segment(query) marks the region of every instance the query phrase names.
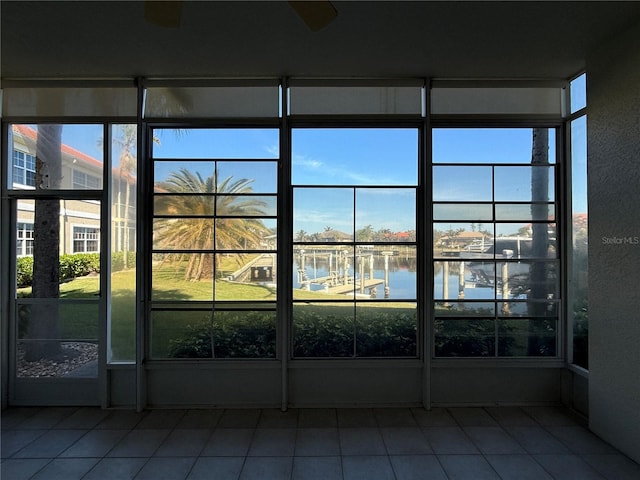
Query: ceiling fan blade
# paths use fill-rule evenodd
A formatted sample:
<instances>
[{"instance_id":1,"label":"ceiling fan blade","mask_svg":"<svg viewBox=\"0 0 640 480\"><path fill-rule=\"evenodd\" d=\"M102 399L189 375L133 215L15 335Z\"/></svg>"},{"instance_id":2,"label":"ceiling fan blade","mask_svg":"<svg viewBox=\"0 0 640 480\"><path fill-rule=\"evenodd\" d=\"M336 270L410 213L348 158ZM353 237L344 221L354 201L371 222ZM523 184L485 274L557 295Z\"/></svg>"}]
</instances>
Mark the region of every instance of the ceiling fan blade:
<instances>
[{"instance_id":1,"label":"ceiling fan blade","mask_svg":"<svg viewBox=\"0 0 640 480\"><path fill-rule=\"evenodd\" d=\"M145 0L144 3L144 18L151 23L164 27L175 28L179 27L180 25L182 9L182 0L165 0L161 1Z\"/></svg>"},{"instance_id":2,"label":"ceiling fan blade","mask_svg":"<svg viewBox=\"0 0 640 480\"><path fill-rule=\"evenodd\" d=\"M316 32L327 26L332 21L337 17L338 13L336 9L329 0L314 0L310 1L290 0L288 2L312 32Z\"/></svg>"}]
</instances>

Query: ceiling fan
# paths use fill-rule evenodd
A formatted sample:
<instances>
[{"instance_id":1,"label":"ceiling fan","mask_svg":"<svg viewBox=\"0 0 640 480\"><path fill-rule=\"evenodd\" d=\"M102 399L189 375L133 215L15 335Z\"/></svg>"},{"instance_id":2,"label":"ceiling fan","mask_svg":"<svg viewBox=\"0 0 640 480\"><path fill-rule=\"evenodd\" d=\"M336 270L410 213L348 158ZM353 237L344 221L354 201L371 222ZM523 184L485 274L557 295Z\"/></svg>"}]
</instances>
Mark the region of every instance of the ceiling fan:
<instances>
[{"instance_id":1,"label":"ceiling fan","mask_svg":"<svg viewBox=\"0 0 640 480\"><path fill-rule=\"evenodd\" d=\"M330 0L289 0L288 3L312 32L317 32L326 26L337 17L338 12ZM177 28L180 26L182 11L184 0L144 0L144 18L149 22L159 26L171 28Z\"/></svg>"}]
</instances>

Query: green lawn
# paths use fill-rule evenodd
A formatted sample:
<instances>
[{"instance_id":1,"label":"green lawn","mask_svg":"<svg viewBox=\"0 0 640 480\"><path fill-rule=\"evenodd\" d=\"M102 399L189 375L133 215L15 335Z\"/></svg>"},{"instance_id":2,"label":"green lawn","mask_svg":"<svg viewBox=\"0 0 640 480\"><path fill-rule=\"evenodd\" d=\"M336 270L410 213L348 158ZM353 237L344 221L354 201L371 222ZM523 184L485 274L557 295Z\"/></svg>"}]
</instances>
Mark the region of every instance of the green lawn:
<instances>
[{"instance_id":1,"label":"green lawn","mask_svg":"<svg viewBox=\"0 0 640 480\"><path fill-rule=\"evenodd\" d=\"M136 314L135 291L135 270L113 272L111 279L111 361L131 361L135 359L135 320ZM152 279L152 300L165 301L213 300L213 280L185 281L182 269L173 267L155 268ZM294 300L307 301L296 305L296 311L304 316L304 323L311 322L317 334L322 318L332 318L342 325L344 319L349 324L348 316L353 317L353 304L326 304L314 300L348 300L345 295L333 295L296 289L293 294ZM186 333L187 329L205 324L211 312L195 311L172 311L163 313L161 317L154 318L153 341L156 345L162 345L161 351L165 351L174 339ZM98 308L97 304L70 304L62 314L64 338L97 338ZM259 302L276 300L276 288L217 280L215 284L216 300L243 300ZM76 299L99 299L99 276L89 276L62 283L60 287L61 298ZM361 318L370 317L366 312L376 308L376 316L386 317L392 311L397 313L404 312L414 318L408 323L415 324L415 310L410 304L381 302L364 304L357 315ZM263 321L260 313L260 329L275 330L275 308ZM242 325L243 321L236 313L233 329L244 331L252 330L250 325ZM30 287L19 291L21 296L30 296Z\"/></svg>"}]
</instances>

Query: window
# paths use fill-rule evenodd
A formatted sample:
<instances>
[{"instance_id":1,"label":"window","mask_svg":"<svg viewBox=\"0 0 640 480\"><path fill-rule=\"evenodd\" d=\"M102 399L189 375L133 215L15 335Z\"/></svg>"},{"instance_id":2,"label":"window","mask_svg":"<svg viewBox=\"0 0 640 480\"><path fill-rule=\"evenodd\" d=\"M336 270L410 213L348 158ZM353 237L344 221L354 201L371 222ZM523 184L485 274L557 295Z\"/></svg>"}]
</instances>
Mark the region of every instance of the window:
<instances>
[{"instance_id":1,"label":"window","mask_svg":"<svg viewBox=\"0 0 640 480\"><path fill-rule=\"evenodd\" d=\"M18 222L17 225L16 254L18 257L25 256L29 256L33 255L33 224L31 223Z\"/></svg>"},{"instance_id":2,"label":"window","mask_svg":"<svg viewBox=\"0 0 640 480\"><path fill-rule=\"evenodd\" d=\"M583 368L588 368L588 224L587 191L587 116L585 111L586 103L586 75L583 74L571 82L571 106L572 113L581 110L570 122L571 146L570 164L571 172L571 210L570 270L568 290L568 313L571 324L572 341L571 346L572 356L570 360L573 364Z\"/></svg>"},{"instance_id":3,"label":"window","mask_svg":"<svg viewBox=\"0 0 640 480\"><path fill-rule=\"evenodd\" d=\"M416 215L417 193L418 130L414 128L299 128L292 131L293 229L293 356L300 358L333 357L417 357L417 228Z\"/></svg>"},{"instance_id":4,"label":"window","mask_svg":"<svg viewBox=\"0 0 640 480\"><path fill-rule=\"evenodd\" d=\"M35 185L35 169L36 163L35 156L18 150L13 150L13 183L16 184L34 187Z\"/></svg>"},{"instance_id":5,"label":"window","mask_svg":"<svg viewBox=\"0 0 640 480\"><path fill-rule=\"evenodd\" d=\"M555 194L556 188L555 129L541 128L497 129L442 129L433 130L433 237L434 353L436 357L511 357L556 356L559 302L559 258L556 236L557 228Z\"/></svg>"},{"instance_id":6,"label":"window","mask_svg":"<svg viewBox=\"0 0 640 480\"><path fill-rule=\"evenodd\" d=\"M99 228L89 227L73 226L73 253L94 252L100 252L100 232Z\"/></svg>"},{"instance_id":7,"label":"window","mask_svg":"<svg viewBox=\"0 0 640 480\"><path fill-rule=\"evenodd\" d=\"M154 129L153 136L163 139L153 150L154 177L152 251L152 314L151 355L155 358L271 358L276 356L277 240L277 219L278 129L237 129Z\"/></svg>"},{"instance_id":8,"label":"window","mask_svg":"<svg viewBox=\"0 0 640 480\"><path fill-rule=\"evenodd\" d=\"M101 189L102 185L101 178L84 172L73 169L73 189Z\"/></svg>"}]
</instances>

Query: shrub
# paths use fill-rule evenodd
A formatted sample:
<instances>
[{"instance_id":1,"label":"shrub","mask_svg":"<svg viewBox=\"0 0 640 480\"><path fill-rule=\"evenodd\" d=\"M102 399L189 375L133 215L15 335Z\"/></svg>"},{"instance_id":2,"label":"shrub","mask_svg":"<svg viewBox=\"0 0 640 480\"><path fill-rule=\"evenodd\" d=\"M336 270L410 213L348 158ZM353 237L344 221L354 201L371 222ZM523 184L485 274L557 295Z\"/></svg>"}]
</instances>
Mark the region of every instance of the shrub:
<instances>
[{"instance_id":1,"label":"shrub","mask_svg":"<svg viewBox=\"0 0 640 480\"><path fill-rule=\"evenodd\" d=\"M59 260L60 264L59 269L59 281L69 280L78 277L85 276L91 273L100 273L100 255L97 253L79 253L77 254L69 254L61 255ZM33 279L33 257L21 257L17 259L16 278L18 288L28 287L32 285Z\"/></svg>"},{"instance_id":2,"label":"shrub","mask_svg":"<svg viewBox=\"0 0 640 480\"><path fill-rule=\"evenodd\" d=\"M112 272L120 271L124 269L124 252L122 251L111 252L111 266ZM135 267L136 259L136 251L127 251L127 268L130 269Z\"/></svg>"},{"instance_id":3,"label":"shrub","mask_svg":"<svg viewBox=\"0 0 640 480\"><path fill-rule=\"evenodd\" d=\"M32 283L33 271L33 257L17 257L16 274L17 288L29 287Z\"/></svg>"},{"instance_id":4,"label":"shrub","mask_svg":"<svg viewBox=\"0 0 640 480\"><path fill-rule=\"evenodd\" d=\"M187 333L180 338L169 340L168 357L181 358L274 358L276 349L275 311L250 311L248 312L217 312L213 323L203 323L187 326ZM158 355L163 356L162 352L154 352Z\"/></svg>"},{"instance_id":5,"label":"shrub","mask_svg":"<svg viewBox=\"0 0 640 480\"><path fill-rule=\"evenodd\" d=\"M99 273L100 269L100 255L97 253L80 253L76 254L66 254L60 256L60 266L59 277L60 281L63 281L79 277L85 276L91 273Z\"/></svg>"}]
</instances>

